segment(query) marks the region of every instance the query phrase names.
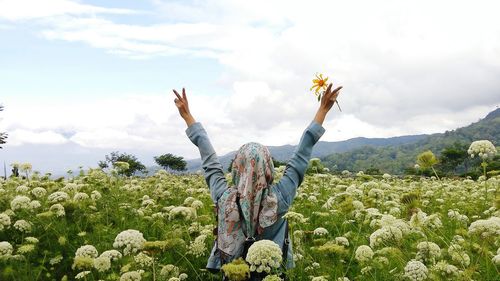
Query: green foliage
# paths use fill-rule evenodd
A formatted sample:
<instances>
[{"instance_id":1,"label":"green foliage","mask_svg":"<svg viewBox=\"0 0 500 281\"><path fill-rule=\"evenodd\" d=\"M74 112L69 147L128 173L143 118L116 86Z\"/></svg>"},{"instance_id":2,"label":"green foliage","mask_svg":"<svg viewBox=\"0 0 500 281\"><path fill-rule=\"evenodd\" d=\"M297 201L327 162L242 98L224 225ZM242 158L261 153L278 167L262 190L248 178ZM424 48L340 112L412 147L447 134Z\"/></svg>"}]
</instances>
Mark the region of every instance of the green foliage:
<instances>
[{"instance_id":1,"label":"green foliage","mask_svg":"<svg viewBox=\"0 0 500 281\"><path fill-rule=\"evenodd\" d=\"M309 162L308 167L306 171L306 174L314 174L323 173L325 167L319 158L311 158Z\"/></svg>"},{"instance_id":2,"label":"green foliage","mask_svg":"<svg viewBox=\"0 0 500 281\"><path fill-rule=\"evenodd\" d=\"M383 173L395 174L416 173L413 167L417 156L423 151L429 150L439 152L437 158L445 161L435 166L437 173L468 175L475 177L483 173L477 169L480 161L476 158L472 159L466 157L463 161L455 166L453 172L451 167L459 160L451 152L444 157L446 158L441 157L441 153L449 148L454 148L458 142L456 149L460 151L462 146L468 146L472 141L484 139L489 140L496 145L500 145L500 110L497 109L485 118L468 126L440 134L434 134L409 144L387 146L383 147L366 146L345 152L341 153L335 153L322 158L322 160L326 167L332 169L336 166L338 171L347 170L354 172L359 171L365 171L372 167L377 168ZM489 166L493 163L488 163L488 170L496 170ZM420 171L421 172L430 174L429 171Z\"/></svg>"},{"instance_id":3,"label":"green foliage","mask_svg":"<svg viewBox=\"0 0 500 281\"><path fill-rule=\"evenodd\" d=\"M110 163L113 167L116 162L127 162L129 165L128 169L124 170L122 170L119 172L127 176L131 176L135 174L137 172L144 172L146 171L146 167L138 160L136 156L129 154L125 153L121 153L117 151L113 152L109 153L111 154L105 156L105 162L102 161L98 163L101 168L104 164L106 164L106 168Z\"/></svg>"},{"instance_id":4,"label":"green foliage","mask_svg":"<svg viewBox=\"0 0 500 281\"><path fill-rule=\"evenodd\" d=\"M163 155L154 157L155 162L162 167L167 170L169 169L177 171L182 171L186 170L186 166L187 164L185 160L180 156L176 156L172 154L168 153Z\"/></svg>"},{"instance_id":5,"label":"green foliage","mask_svg":"<svg viewBox=\"0 0 500 281\"><path fill-rule=\"evenodd\" d=\"M422 153L417 156L417 164L421 167L425 169L431 168L438 163L438 159L437 159L432 151L429 150Z\"/></svg>"},{"instance_id":6,"label":"green foliage","mask_svg":"<svg viewBox=\"0 0 500 281\"><path fill-rule=\"evenodd\" d=\"M288 163L284 162L278 160L273 157L272 156L273 166L276 168L282 166L286 166L287 164Z\"/></svg>"},{"instance_id":7,"label":"green foliage","mask_svg":"<svg viewBox=\"0 0 500 281\"><path fill-rule=\"evenodd\" d=\"M75 276L86 269L90 273L81 280L118 280L126 272L142 270L141 281L177 279L182 273L187 275L187 280L221 280L221 273L215 275L204 270L215 237L211 231L216 224L209 190L202 175L176 175L160 170L155 175L143 178L127 178L105 173L100 169L91 169L73 177L54 180L33 175L31 179L11 178L0 182L0 242L8 242L13 248L11 255L5 256L0 252L0 280L77 280ZM483 181L447 179L438 182L424 178L410 178L372 179L368 183L361 177L340 177L327 174L315 175L306 175L287 217L296 217L290 229L294 254L298 257L293 268L287 271L288 281L311 280L310 276L323 276L328 280L336 280L341 275L353 280L403 280L404 266L418 255L417 245L423 241L435 242L442 250L441 260L460 268L457 276L448 280L497 280L498 270L491 260L498 247L494 234L494 225L477 228L475 234L469 230L477 221L496 216L500 205L499 193L488 199L482 196ZM112 260L110 269L99 271L95 266L95 257L75 258L76 250L85 245L93 245L99 254L114 249L124 254L124 246L114 246L117 235L128 229L136 230L143 234L145 241L140 251ZM369 245L376 231L391 224L406 232L399 241L388 240L373 247L374 257L366 264L356 259L356 250L362 245ZM452 243L459 243L470 259L470 264L465 266L448 254L448 249ZM60 202L65 214L59 216L51 201L55 192L66 192L69 196ZM232 271L234 279L249 276L244 261ZM23 233L13 225L20 220L28 221L32 227L29 233ZM447 215L450 210L457 210L468 219L461 221ZM19 196L25 196L36 205L19 204ZM500 178L488 179L488 187L494 189ZM375 189L383 190L383 197L374 197L369 194ZM313 231L321 226L328 232L319 236ZM178 210L194 210L193 201L198 201L196 211L185 213ZM439 218L440 224L427 223L431 217ZM151 264L143 263L145 259L155 258ZM457 242L456 235L462 235L463 242ZM430 272L433 264L425 263ZM47 192L38 193L41 187ZM390 249L385 242L391 242Z\"/></svg>"}]
</instances>

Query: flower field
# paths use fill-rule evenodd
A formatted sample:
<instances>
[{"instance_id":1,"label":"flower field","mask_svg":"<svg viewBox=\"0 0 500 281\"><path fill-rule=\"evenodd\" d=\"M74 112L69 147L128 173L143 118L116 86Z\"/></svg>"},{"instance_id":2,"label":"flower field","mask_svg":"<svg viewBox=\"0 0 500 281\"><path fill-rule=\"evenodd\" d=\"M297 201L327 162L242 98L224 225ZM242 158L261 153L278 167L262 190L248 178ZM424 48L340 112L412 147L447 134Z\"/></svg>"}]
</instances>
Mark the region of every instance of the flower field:
<instances>
[{"instance_id":1,"label":"flower field","mask_svg":"<svg viewBox=\"0 0 500 281\"><path fill-rule=\"evenodd\" d=\"M161 170L153 176L145 178L128 178L106 173L100 170L90 170L68 179L53 179L35 174L28 179L12 178L0 181L0 280L221 280L221 275L210 273L204 269L214 237L212 232L215 222L209 191L201 175L171 175ZM360 173L353 175L346 173L341 176L318 174L306 177L290 210L286 215L289 221L296 267L288 272L289 280L297 280L500 280L500 176L478 181L459 179L400 178L387 175L376 178Z\"/></svg>"}]
</instances>

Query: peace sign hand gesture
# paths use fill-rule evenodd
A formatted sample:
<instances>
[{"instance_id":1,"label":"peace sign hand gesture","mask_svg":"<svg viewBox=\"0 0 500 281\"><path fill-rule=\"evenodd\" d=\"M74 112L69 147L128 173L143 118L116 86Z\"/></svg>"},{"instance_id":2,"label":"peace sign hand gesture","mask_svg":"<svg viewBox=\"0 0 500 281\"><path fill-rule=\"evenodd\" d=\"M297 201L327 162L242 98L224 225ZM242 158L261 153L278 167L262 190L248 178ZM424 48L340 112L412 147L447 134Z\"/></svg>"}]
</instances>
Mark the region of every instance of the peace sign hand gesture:
<instances>
[{"instance_id":1,"label":"peace sign hand gesture","mask_svg":"<svg viewBox=\"0 0 500 281\"><path fill-rule=\"evenodd\" d=\"M185 121L188 127L192 124L196 122L192 115L191 114L189 109L189 105L185 90L183 87L182 92L182 96L174 89L173 91L177 98L174 99L174 102L178 110L180 115Z\"/></svg>"}]
</instances>

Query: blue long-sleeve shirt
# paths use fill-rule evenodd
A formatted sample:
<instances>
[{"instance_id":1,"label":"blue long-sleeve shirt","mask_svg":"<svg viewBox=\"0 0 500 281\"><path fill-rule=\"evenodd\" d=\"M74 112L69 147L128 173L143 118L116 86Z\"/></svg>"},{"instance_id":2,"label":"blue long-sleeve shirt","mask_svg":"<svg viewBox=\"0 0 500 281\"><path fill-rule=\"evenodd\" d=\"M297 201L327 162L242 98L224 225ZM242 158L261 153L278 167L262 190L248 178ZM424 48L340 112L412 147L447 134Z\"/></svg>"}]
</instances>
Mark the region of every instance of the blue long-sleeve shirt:
<instances>
[{"instance_id":1,"label":"blue long-sleeve shirt","mask_svg":"<svg viewBox=\"0 0 500 281\"><path fill-rule=\"evenodd\" d=\"M319 123L313 121L305 130L293 155L287 165L282 178L275 184L270 187L271 191L277 196L278 202L278 220L272 225L264 229L259 238L264 239L272 240L282 248L285 236L285 222L282 217L287 212L295 197L297 189L302 182L311 156L313 146L320 138L324 134L325 130ZM200 152L205 179L209 187L212 199L216 205L217 201L228 187L228 184L224 174L223 168L219 161L206 132L201 123L197 122L186 128L186 133L190 140L198 147ZM222 265L214 244L207 264L207 268L214 269L219 269ZM287 268L294 268L292 244L289 245L287 260Z\"/></svg>"}]
</instances>

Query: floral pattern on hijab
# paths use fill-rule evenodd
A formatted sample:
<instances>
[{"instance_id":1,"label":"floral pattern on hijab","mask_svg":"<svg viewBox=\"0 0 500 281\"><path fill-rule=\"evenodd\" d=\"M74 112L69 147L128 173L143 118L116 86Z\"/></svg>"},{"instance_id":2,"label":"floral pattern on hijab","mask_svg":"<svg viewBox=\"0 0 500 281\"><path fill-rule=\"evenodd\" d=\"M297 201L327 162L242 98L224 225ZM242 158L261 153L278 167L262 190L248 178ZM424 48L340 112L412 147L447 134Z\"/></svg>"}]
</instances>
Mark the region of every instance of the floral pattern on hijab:
<instances>
[{"instance_id":1,"label":"floral pattern on hijab","mask_svg":"<svg viewBox=\"0 0 500 281\"><path fill-rule=\"evenodd\" d=\"M262 232L264 228L269 226L275 223L277 219L277 198L275 194L271 192L269 188L273 181L274 166L268 149L263 145L256 143L247 143L240 148L235 156L232 166L232 185L223 194L218 202L218 231L217 244L219 249L225 254L231 256L241 253L246 236L251 237ZM237 202L238 196L243 218L240 218Z\"/></svg>"}]
</instances>

